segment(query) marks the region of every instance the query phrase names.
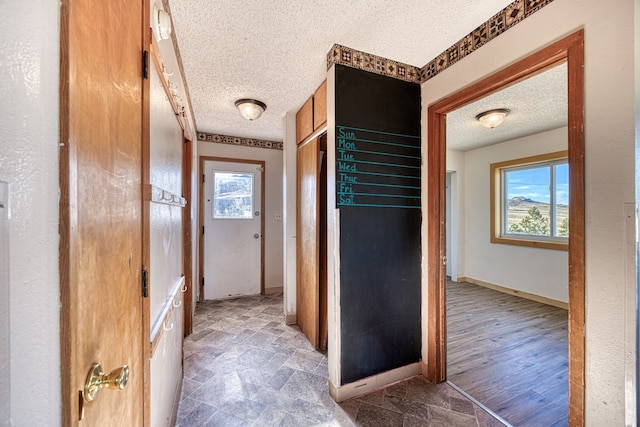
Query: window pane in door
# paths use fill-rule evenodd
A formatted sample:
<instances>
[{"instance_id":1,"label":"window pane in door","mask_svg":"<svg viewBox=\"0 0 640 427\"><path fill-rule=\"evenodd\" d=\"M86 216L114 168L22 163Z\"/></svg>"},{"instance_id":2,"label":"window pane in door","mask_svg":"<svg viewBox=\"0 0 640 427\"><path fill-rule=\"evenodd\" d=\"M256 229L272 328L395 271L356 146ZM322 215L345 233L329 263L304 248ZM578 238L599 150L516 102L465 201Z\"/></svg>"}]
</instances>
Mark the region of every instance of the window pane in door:
<instances>
[{"instance_id":1,"label":"window pane in door","mask_svg":"<svg viewBox=\"0 0 640 427\"><path fill-rule=\"evenodd\" d=\"M230 172L214 171L214 183L213 206L212 213L213 219L253 219L253 199L254 177L254 173L238 172Z\"/></svg>"}]
</instances>

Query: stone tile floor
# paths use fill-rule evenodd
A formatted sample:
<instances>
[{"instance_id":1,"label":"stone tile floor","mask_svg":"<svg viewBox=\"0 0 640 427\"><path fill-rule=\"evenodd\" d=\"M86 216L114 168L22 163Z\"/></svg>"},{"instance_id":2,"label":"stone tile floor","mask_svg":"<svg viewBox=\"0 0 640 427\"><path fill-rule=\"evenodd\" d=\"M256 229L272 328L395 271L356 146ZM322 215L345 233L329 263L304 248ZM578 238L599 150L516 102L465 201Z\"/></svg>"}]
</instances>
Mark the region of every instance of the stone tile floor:
<instances>
[{"instance_id":1,"label":"stone tile floor","mask_svg":"<svg viewBox=\"0 0 640 427\"><path fill-rule=\"evenodd\" d=\"M247 297L230 300L199 302L194 319L194 333L184 341L184 378L176 425L181 427L202 426L287 426L295 427L312 426L481 426L503 426L500 423L447 384L430 384L421 377L415 377L375 392L337 404L328 395L328 380L327 355L314 350L296 325L288 326L283 323L282 295Z\"/></svg>"}]
</instances>

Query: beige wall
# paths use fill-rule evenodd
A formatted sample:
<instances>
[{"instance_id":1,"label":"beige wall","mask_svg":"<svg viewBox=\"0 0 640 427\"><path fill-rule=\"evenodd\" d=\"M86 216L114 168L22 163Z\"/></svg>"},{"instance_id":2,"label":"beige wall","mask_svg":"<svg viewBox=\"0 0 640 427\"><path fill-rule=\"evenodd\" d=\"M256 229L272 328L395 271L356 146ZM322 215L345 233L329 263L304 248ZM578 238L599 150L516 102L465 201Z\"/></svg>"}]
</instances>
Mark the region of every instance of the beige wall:
<instances>
[{"instance_id":1,"label":"beige wall","mask_svg":"<svg viewBox=\"0 0 640 427\"><path fill-rule=\"evenodd\" d=\"M625 256L625 240L630 232L625 214L625 203L634 203L634 76L633 71L634 4L628 1L604 2L597 0L555 0L555 1L422 85L423 99L423 141L427 140L427 107L436 101L581 28L585 30L585 88L586 284L586 424L592 426L625 424L625 379L629 375L630 365L625 363L625 350L628 345L626 330L635 328L633 313L629 313L627 301L635 295L634 275L625 274L629 269L628 260L634 257ZM423 325L424 342L423 355L427 354L427 327L425 318ZM423 200L428 200L425 172L423 185L425 189ZM428 241L424 227L423 242ZM424 307L428 303L424 292ZM428 289L425 279L423 289Z\"/></svg>"},{"instance_id":2,"label":"beige wall","mask_svg":"<svg viewBox=\"0 0 640 427\"><path fill-rule=\"evenodd\" d=\"M206 156L252 160L265 160L265 212L263 213L265 221L265 288L277 288L283 286L283 220L275 220L275 214L283 214L283 151L274 149L267 149L198 141L198 156ZM194 189L194 197L199 197L197 189Z\"/></svg>"},{"instance_id":3,"label":"beige wall","mask_svg":"<svg viewBox=\"0 0 640 427\"><path fill-rule=\"evenodd\" d=\"M464 191L459 196L463 198L468 210L461 209L458 213L460 221L464 222L464 233L459 235L459 252L464 251L464 263L458 265L458 275L537 295L564 302L568 302L568 255L567 251L490 243L490 164L510 160L558 151L567 150L567 127L557 129L469 151L464 153L464 175ZM448 163L447 171L452 169Z\"/></svg>"}]
</instances>

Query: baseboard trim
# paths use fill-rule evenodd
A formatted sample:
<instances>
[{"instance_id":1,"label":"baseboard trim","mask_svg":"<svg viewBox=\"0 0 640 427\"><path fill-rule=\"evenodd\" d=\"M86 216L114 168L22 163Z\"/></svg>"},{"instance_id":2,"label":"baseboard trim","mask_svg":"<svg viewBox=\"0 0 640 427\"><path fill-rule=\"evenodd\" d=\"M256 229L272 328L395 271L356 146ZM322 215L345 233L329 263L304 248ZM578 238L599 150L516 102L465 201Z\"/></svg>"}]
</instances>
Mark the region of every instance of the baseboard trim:
<instances>
[{"instance_id":1,"label":"baseboard trim","mask_svg":"<svg viewBox=\"0 0 640 427\"><path fill-rule=\"evenodd\" d=\"M466 282L504 293L516 296L567 310L568 310L568 303L537 295L526 292L505 287L480 280L467 277L458 277L458 282Z\"/></svg>"},{"instance_id":2,"label":"baseboard trim","mask_svg":"<svg viewBox=\"0 0 640 427\"><path fill-rule=\"evenodd\" d=\"M421 374L420 362L418 362L371 376L358 381L340 386L337 386L329 380L329 393L334 400L339 403L343 401L369 393L383 388L398 382L414 377Z\"/></svg>"},{"instance_id":3,"label":"baseboard trim","mask_svg":"<svg viewBox=\"0 0 640 427\"><path fill-rule=\"evenodd\" d=\"M277 287L271 287L265 288L265 295L271 295L278 294L283 292L283 287L281 286Z\"/></svg>"},{"instance_id":4,"label":"baseboard trim","mask_svg":"<svg viewBox=\"0 0 640 427\"><path fill-rule=\"evenodd\" d=\"M296 313L290 314L285 313L284 316L284 321L286 325L292 325L297 323L297 318Z\"/></svg>"}]
</instances>

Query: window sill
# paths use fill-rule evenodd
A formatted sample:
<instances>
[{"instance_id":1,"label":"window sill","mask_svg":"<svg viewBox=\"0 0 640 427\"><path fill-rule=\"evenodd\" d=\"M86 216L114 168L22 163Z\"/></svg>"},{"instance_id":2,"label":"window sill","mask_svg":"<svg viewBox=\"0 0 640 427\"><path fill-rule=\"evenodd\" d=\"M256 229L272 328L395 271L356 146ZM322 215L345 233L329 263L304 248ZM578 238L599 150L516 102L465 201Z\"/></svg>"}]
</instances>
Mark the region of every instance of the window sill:
<instances>
[{"instance_id":1,"label":"window sill","mask_svg":"<svg viewBox=\"0 0 640 427\"><path fill-rule=\"evenodd\" d=\"M545 249L559 250L568 251L568 243L559 242L543 240L526 239L510 238L502 236L503 237L497 237L495 236L491 238L491 243L505 244L519 246L531 247Z\"/></svg>"}]
</instances>

